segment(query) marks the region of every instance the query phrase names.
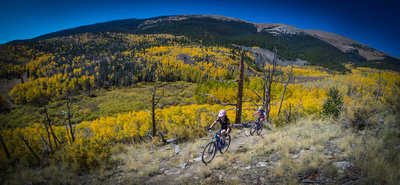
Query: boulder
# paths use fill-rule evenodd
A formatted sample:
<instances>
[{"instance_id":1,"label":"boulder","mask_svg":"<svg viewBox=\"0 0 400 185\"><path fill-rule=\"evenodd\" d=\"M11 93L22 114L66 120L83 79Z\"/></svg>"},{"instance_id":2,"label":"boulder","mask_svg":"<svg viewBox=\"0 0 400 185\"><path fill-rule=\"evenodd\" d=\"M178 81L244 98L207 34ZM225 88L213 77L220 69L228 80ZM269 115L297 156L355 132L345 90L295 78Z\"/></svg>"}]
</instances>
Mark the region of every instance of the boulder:
<instances>
[{"instance_id":1,"label":"boulder","mask_svg":"<svg viewBox=\"0 0 400 185\"><path fill-rule=\"evenodd\" d=\"M335 162L333 165L337 168L339 173L343 173L351 168L355 167L356 166L352 163L347 161L341 161L339 162Z\"/></svg>"}]
</instances>

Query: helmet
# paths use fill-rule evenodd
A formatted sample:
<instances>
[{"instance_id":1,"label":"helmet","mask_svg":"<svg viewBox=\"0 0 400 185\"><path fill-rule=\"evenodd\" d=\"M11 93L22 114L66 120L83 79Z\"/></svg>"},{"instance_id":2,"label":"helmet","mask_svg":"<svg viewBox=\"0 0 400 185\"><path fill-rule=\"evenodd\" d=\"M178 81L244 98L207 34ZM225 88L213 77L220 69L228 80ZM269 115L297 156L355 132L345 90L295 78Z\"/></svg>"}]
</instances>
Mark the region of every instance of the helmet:
<instances>
[{"instance_id":1,"label":"helmet","mask_svg":"<svg viewBox=\"0 0 400 185\"><path fill-rule=\"evenodd\" d=\"M258 110L259 111L263 110L263 108L261 107L259 107Z\"/></svg>"},{"instance_id":2,"label":"helmet","mask_svg":"<svg viewBox=\"0 0 400 185\"><path fill-rule=\"evenodd\" d=\"M226 115L226 111L225 110L221 110L218 115L218 117L224 117Z\"/></svg>"}]
</instances>

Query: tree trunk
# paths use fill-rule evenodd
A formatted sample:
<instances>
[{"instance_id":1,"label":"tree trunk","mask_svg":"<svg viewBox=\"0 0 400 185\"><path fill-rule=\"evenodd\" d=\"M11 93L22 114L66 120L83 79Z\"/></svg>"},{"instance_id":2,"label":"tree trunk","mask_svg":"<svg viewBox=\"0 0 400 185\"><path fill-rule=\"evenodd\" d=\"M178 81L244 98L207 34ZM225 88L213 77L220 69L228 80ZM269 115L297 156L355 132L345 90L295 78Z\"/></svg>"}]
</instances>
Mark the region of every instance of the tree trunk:
<instances>
[{"instance_id":1,"label":"tree trunk","mask_svg":"<svg viewBox=\"0 0 400 185\"><path fill-rule=\"evenodd\" d=\"M291 66L291 71L288 77L288 79L284 87L283 93L281 97L280 105L278 111L278 117L281 111L282 104L284 99L285 92L291 78L293 69L293 66Z\"/></svg>"},{"instance_id":2,"label":"tree trunk","mask_svg":"<svg viewBox=\"0 0 400 185\"><path fill-rule=\"evenodd\" d=\"M22 136L24 135L19 135L20 139L23 140L26 146L37 160L40 164L40 158L38 156L33 150L29 144L29 142Z\"/></svg>"},{"instance_id":3,"label":"tree trunk","mask_svg":"<svg viewBox=\"0 0 400 185\"><path fill-rule=\"evenodd\" d=\"M51 125L51 121L48 115L47 109L45 105L43 104L45 114L48 124L48 125L50 129L51 134L53 137L54 142L56 147L57 150L58 148L57 140L58 142L58 140L53 130Z\"/></svg>"},{"instance_id":4,"label":"tree trunk","mask_svg":"<svg viewBox=\"0 0 400 185\"><path fill-rule=\"evenodd\" d=\"M266 120L269 121L269 116L271 108L271 91L272 87L273 77L275 74L276 67L277 61L277 52L275 49L275 54L272 63L272 69L271 71L271 67L269 67L266 78L266 89L267 89L266 93L265 106L264 106L266 109Z\"/></svg>"},{"instance_id":5,"label":"tree trunk","mask_svg":"<svg viewBox=\"0 0 400 185\"><path fill-rule=\"evenodd\" d=\"M52 152L53 152L52 142L51 138L51 134L49 130L48 126L46 122L44 122L46 132L48 141L48 145L51 153Z\"/></svg>"},{"instance_id":6,"label":"tree trunk","mask_svg":"<svg viewBox=\"0 0 400 185\"><path fill-rule=\"evenodd\" d=\"M8 159L12 158L11 157L10 153L9 152L3 139L1 133L0 134L0 141L4 151Z\"/></svg>"},{"instance_id":7,"label":"tree trunk","mask_svg":"<svg viewBox=\"0 0 400 185\"><path fill-rule=\"evenodd\" d=\"M152 128L153 136L154 137L156 137L156 128L155 113L155 108L156 104L155 103L156 89L154 89L152 99L152 113L151 111L152 118L152 122L153 130Z\"/></svg>"},{"instance_id":8,"label":"tree trunk","mask_svg":"<svg viewBox=\"0 0 400 185\"><path fill-rule=\"evenodd\" d=\"M380 95L381 87L381 72L379 68L379 72L378 85L378 89L376 97L376 101L378 101Z\"/></svg>"},{"instance_id":9,"label":"tree trunk","mask_svg":"<svg viewBox=\"0 0 400 185\"><path fill-rule=\"evenodd\" d=\"M237 103L236 108L236 116L235 123L237 124L241 123L242 106L243 88L244 69L244 51L241 53L240 62L239 70L238 85Z\"/></svg>"},{"instance_id":10,"label":"tree trunk","mask_svg":"<svg viewBox=\"0 0 400 185\"><path fill-rule=\"evenodd\" d=\"M66 123L65 126L66 133L68 138L68 140L70 143L71 144L72 144L72 140L70 135L68 127L68 123Z\"/></svg>"},{"instance_id":11,"label":"tree trunk","mask_svg":"<svg viewBox=\"0 0 400 185\"><path fill-rule=\"evenodd\" d=\"M67 96L67 106L68 110L67 115L68 119L68 123L71 136L72 142L71 141L71 145L73 141L74 142L75 139L73 129L72 130L71 117L70 113L71 105L71 98L68 98Z\"/></svg>"}]
</instances>

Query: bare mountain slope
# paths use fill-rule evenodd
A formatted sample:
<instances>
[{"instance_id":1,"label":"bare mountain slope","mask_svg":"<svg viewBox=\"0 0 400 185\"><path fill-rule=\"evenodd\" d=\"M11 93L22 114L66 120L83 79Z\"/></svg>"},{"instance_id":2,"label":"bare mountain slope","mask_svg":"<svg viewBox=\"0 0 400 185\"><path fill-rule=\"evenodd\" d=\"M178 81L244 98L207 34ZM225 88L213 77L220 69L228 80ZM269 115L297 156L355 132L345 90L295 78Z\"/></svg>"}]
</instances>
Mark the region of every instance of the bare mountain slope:
<instances>
[{"instance_id":1,"label":"bare mountain slope","mask_svg":"<svg viewBox=\"0 0 400 185\"><path fill-rule=\"evenodd\" d=\"M351 52L355 50L357 50L359 54L360 55L364 57L368 60L380 60L384 59L386 54L377 50L370 48L370 47L353 40L343 36L328 32L317 30L303 29L304 32L310 35L318 38L334 46L340 50L344 52Z\"/></svg>"}]
</instances>

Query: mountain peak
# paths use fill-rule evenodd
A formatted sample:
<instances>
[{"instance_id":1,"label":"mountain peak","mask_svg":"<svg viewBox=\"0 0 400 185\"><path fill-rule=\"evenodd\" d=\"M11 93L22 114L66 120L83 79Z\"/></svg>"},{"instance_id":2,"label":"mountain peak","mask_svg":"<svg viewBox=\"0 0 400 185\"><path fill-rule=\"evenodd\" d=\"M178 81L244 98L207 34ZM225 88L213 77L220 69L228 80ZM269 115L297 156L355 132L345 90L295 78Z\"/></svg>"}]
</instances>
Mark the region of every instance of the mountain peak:
<instances>
[{"instance_id":1,"label":"mountain peak","mask_svg":"<svg viewBox=\"0 0 400 185\"><path fill-rule=\"evenodd\" d=\"M376 63L384 60L390 63L394 60L395 65L400 65L399 59L360 43L346 37L324 31L303 29L289 25L277 23L254 23L235 18L218 15L209 15L202 14L198 15L177 15L163 16L144 19L132 19L118 20L73 28L47 34L31 39L23 41L16 41L13 43L29 42L33 42L50 38L66 36L83 33L98 33L103 32L138 34L170 34L177 35L194 36L202 40L207 40L212 44L220 42L227 45L229 41L252 47L253 46L262 47L266 49L276 48L280 48L280 56L292 60L300 59L318 61L323 63L327 66L336 67L331 63L338 62L365 62ZM295 35L297 37L285 37Z\"/></svg>"},{"instance_id":2,"label":"mountain peak","mask_svg":"<svg viewBox=\"0 0 400 185\"><path fill-rule=\"evenodd\" d=\"M180 21L192 18L209 18L218 20L223 21L229 21L244 22L248 22L240 19L225 16L217 15L196 14L193 15L178 15L164 16L152 18L147 19L143 24L151 24L163 22L174 21Z\"/></svg>"}]
</instances>

